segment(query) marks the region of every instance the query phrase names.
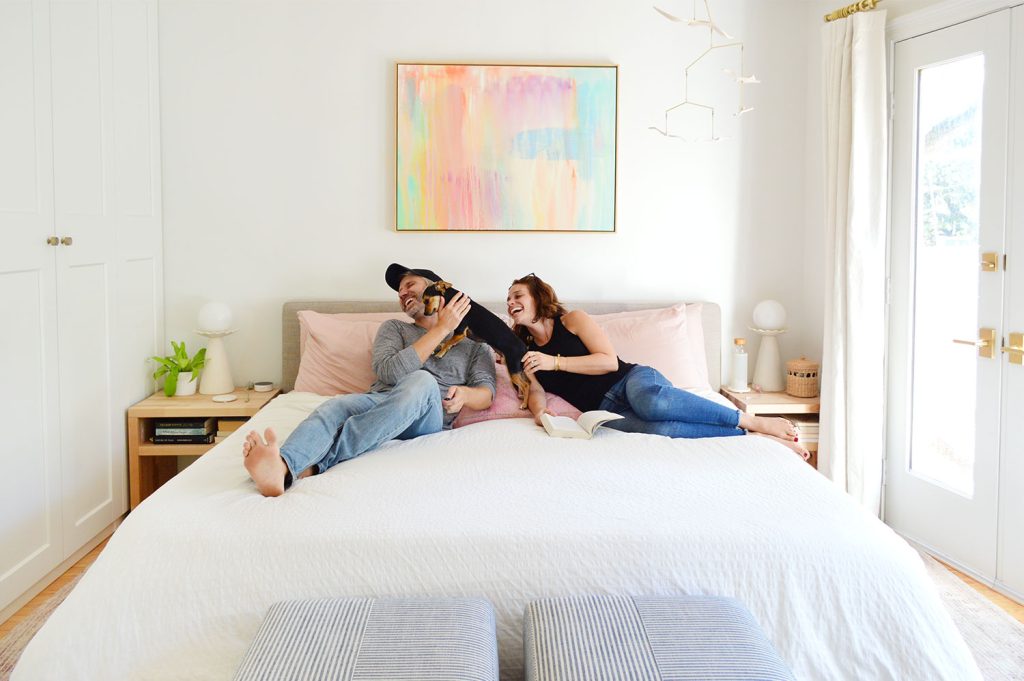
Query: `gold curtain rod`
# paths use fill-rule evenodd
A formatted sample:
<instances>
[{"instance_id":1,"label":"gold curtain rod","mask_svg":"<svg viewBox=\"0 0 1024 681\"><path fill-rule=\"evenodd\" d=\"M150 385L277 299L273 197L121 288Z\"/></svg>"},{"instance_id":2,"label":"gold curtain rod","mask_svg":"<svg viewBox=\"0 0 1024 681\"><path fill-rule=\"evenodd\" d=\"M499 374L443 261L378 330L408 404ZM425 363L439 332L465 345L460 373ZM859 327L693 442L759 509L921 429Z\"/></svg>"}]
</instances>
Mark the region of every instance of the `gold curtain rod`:
<instances>
[{"instance_id":1,"label":"gold curtain rod","mask_svg":"<svg viewBox=\"0 0 1024 681\"><path fill-rule=\"evenodd\" d=\"M857 12L866 11L874 9L880 0L859 0L859 1L847 6L838 9L824 16L824 21L829 22L843 18Z\"/></svg>"}]
</instances>

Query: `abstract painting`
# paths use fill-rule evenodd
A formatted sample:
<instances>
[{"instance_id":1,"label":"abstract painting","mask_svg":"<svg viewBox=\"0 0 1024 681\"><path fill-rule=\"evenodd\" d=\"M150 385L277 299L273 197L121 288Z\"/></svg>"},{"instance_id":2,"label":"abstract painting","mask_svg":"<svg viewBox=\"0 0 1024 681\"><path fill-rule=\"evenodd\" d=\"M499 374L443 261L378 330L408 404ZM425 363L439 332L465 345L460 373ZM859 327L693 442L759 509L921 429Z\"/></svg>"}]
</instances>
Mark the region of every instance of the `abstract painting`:
<instances>
[{"instance_id":1,"label":"abstract painting","mask_svg":"<svg viewBox=\"0 0 1024 681\"><path fill-rule=\"evenodd\" d=\"M574 66L414 64L397 64L397 109L396 230L401 231L540 231L615 232L617 85L617 66Z\"/></svg>"}]
</instances>

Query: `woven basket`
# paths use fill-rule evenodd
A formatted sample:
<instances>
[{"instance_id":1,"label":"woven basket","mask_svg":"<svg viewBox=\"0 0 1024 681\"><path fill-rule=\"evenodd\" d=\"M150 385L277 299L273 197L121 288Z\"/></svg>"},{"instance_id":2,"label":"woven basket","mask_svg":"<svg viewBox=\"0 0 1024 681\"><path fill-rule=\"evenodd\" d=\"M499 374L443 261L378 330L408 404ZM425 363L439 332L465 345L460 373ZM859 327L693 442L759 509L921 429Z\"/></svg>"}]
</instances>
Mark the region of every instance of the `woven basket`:
<instances>
[{"instance_id":1,"label":"woven basket","mask_svg":"<svg viewBox=\"0 0 1024 681\"><path fill-rule=\"evenodd\" d=\"M796 397L816 397L819 393L819 364L802 357L797 360L791 360L786 363L787 372L786 385L786 393Z\"/></svg>"}]
</instances>

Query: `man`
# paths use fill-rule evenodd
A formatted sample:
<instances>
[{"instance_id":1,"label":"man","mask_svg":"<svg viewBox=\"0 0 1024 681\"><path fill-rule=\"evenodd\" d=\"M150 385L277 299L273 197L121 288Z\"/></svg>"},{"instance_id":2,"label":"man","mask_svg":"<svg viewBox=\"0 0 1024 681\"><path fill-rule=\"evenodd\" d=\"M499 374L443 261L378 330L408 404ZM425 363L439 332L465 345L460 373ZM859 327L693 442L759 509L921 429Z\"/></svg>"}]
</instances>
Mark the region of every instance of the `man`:
<instances>
[{"instance_id":1,"label":"man","mask_svg":"<svg viewBox=\"0 0 1024 681\"><path fill-rule=\"evenodd\" d=\"M432 355L439 344L451 335L470 309L470 300L460 293L434 315L424 316L423 289L442 278L427 269L410 269L393 262L386 270L385 280L398 294L403 311L414 321L387 320L381 326L374 340L373 367L377 379L368 393L336 396L320 405L279 447L274 429L266 428L264 441L252 430L243 444L244 465L263 496L279 496L295 479L321 473L341 462L372 450L390 439L409 439L448 428L461 408L485 409L490 406L495 392L494 361L488 346L464 339L439 360Z\"/></svg>"}]
</instances>

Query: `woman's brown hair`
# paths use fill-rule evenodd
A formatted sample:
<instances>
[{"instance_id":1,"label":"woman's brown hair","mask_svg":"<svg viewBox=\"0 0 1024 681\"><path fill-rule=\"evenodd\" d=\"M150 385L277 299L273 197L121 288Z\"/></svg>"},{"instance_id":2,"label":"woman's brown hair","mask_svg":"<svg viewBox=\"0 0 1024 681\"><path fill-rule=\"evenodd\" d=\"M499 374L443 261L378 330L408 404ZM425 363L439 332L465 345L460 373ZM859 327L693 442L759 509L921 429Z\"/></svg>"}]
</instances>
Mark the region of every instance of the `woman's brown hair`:
<instances>
[{"instance_id":1,"label":"woman's brown hair","mask_svg":"<svg viewBox=\"0 0 1024 681\"><path fill-rule=\"evenodd\" d=\"M513 281L509 288L516 285L522 285L526 286L536 306L536 319L552 319L566 314L567 310L560 302L553 288L534 274L531 273ZM517 324L512 327L515 334L526 343L532 342L532 337L526 328Z\"/></svg>"}]
</instances>

